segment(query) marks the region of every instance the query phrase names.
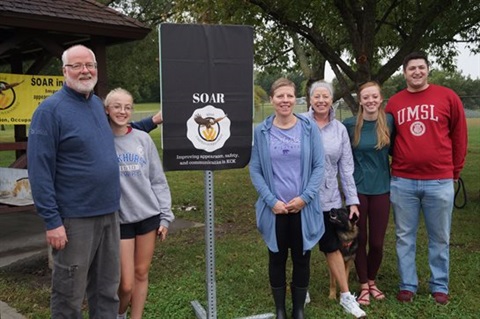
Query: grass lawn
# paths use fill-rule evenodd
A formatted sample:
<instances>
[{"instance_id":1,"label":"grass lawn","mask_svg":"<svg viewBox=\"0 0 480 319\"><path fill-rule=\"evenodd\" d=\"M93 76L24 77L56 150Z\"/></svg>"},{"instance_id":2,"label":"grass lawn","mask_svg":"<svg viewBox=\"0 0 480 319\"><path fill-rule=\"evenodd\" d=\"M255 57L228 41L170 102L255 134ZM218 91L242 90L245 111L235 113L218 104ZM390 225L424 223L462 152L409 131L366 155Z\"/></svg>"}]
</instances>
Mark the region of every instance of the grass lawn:
<instances>
[{"instance_id":1,"label":"grass lawn","mask_svg":"<svg viewBox=\"0 0 480 319\"><path fill-rule=\"evenodd\" d=\"M417 265L420 281L419 291L412 304L400 304L395 298L398 287L393 219L391 217L386 239L384 260L377 279L378 286L386 293L387 299L379 302L374 301L365 309L369 318L425 318L479 318L477 293L480 287L480 238L478 234L480 222L480 119L468 119L469 129L469 147L466 167L462 174L468 194L468 201L465 209L454 209L450 255L451 261L450 303L446 306L438 306L429 295L428 288L429 271L427 261L427 240L424 224L420 227L418 235ZM216 290L217 318L231 319L274 311L267 274L267 249L256 228L254 206L257 196L248 176L248 168L214 172L215 223ZM197 300L207 309L204 228L186 229L172 235L163 243L158 243L151 269L149 294L143 318L187 319L195 317L190 301ZM13 268L0 270L0 300L6 302L17 309L28 318L40 319L49 318L49 286L50 274L44 261L27 268ZM166 172L171 189L176 217L200 222L204 222L204 173L200 171ZM347 318L338 303L328 300L328 272L324 256L316 248L312 253L310 294L313 301L306 308L306 318ZM359 287L353 270L350 279L351 291L358 291ZM159 146L159 129L151 134ZM184 211L184 206L196 206L197 211ZM4 138L0 131L0 142ZM289 297L286 305L290 306Z\"/></svg>"}]
</instances>

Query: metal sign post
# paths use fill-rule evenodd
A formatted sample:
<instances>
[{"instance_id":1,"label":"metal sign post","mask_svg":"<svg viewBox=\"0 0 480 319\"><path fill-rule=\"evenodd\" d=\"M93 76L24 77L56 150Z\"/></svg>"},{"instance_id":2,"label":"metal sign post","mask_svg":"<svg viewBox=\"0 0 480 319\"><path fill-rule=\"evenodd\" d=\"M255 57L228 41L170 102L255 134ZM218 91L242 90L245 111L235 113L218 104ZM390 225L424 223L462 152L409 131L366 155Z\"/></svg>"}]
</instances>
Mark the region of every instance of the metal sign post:
<instances>
[{"instance_id":1,"label":"metal sign post","mask_svg":"<svg viewBox=\"0 0 480 319\"><path fill-rule=\"evenodd\" d=\"M213 172L207 169L204 174L205 204L204 206L205 210L205 239L206 245L205 249L206 263L206 275L207 297L208 306L206 311L197 300L192 301L191 304L193 306L197 319L217 319L216 304L216 291L215 268L215 246L214 242L215 238L214 229L214 195ZM241 318L239 319L267 319L274 318L274 314L270 313L257 315Z\"/></svg>"},{"instance_id":2,"label":"metal sign post","mask_svg":"<svg viewBox=\"0 0 480 319\"><path fill-rule=\"evenodd\" d=\"M217 319L216 306L216 292L215 269L214 228L214 200L213 177L213 172L209 170L204 172L205 200L205 237L206 245L205 249L206 263L206 282L207 288L208 316L198 301L192 301L191 303L194 308L197 319Z\"/></svg>"}]
</instances>

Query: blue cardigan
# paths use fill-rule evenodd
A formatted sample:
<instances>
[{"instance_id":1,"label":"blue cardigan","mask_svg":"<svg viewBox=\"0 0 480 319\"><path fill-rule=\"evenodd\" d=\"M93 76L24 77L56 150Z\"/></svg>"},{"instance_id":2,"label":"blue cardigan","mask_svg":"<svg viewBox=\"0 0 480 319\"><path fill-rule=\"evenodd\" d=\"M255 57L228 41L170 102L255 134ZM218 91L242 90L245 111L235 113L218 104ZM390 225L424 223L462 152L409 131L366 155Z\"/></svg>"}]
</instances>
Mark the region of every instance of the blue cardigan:
<instances>
[{"instance_id":1,"label":"blue cardigan","mask_svg":"<svg viewBox=\"0 0 480 319\"><path fill-rule=\"evenodd\" d=\"M63 224L62 218L79 218L102 215L118 211L120 196L119 173L112 131L108 123L103 104L99 97L91 94L88 98L64 85L60 90L42 102L34 113L30 127L28 139L28 170L34 202L38 213L44 220L47 230L57 228Z\"/></svg>"},{"instance_id":2,"label":"blue cardigan","mask_svg":"<svg viewBox=\"0 0 480 319\"><path fill-rule=\"evenodd\" d=\"M319 129L310 119L300 115L296 115L302 126L301 157L302 173L302 192L300 196L306 204L301 213L303 244L303 251L311 250L316 244L324 233L323 215L319 195L319 188L323 179L324 171L324 151ZM278 200L275 193L271 160L270 156L269 135L273 122L273 114L255 128L254 137L254 144L249 165L251 180L259 195L256 206L257 227L271 252L278 252L275 228L275 215L272 210L273 207Z\"/></svg>"}]
</instances>

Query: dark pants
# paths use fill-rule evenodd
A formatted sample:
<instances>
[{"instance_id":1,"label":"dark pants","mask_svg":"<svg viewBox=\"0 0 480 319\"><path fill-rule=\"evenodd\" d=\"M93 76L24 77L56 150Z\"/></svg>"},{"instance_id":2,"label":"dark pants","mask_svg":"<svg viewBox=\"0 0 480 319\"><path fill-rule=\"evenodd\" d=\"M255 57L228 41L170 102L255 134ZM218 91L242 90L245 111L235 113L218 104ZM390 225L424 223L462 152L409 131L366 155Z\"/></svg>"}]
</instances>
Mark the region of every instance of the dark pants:
<instances>
[{"instance_id":1,"label":"dark pants","mask_svg":"<svg viewBox=\"0 0 480 319\"><path fill-rule=\"evenodd\" d=\"M375 280L383 258L383 252L384 240L388 223L390 210L390 198L389 193L378 195L368 195L358 194L360 202L359 210L360 212L360 218L357 224L359 228L358 246L355 264L360 283L364 284L371 280ZM367 241L368 243L368 253L367 250Z\"/></svg>"},{"instance_id":2,"label":"dark pants","mask_svg":"<svg viewBox=\"0 0 480 319\"><path fill-rule=\"evenodd\" d=\"M276 215L276 235L279 252L275 253L269 250L269 271L270 285L273 287L283 287L286 283L286 264L288 257L289 250L290 248L293 266L292 271L292 282L295 287L308 287L310 275L310 258L311 252L307 251L303 254L303 244L301 222L301 212L294 214Z\"/></svg>"},{"instance_id":3,"label":"dark pants","mask_svg":"<svg viewBox=\"0 0 480 319\"><path fill-rule=\"evenodd\" d=\"M324 221L325 231L319 241L319 250L325 254L329 253L333 253L341 248L341 243L338 237L336 229L336 225L330 222L330 211L324 211L323 214Z\"/></svg>"},{"instance_id":4,"label":"dark pants","mask_svg":"<svg viewBox=\"0 0 480 319\"><path fill-rule=\"evenodd\" d=\"M68 242L63 250L53 250L53 257L54 265L52 277L51 315L52 319L82 319L82 305L86 292L88 297L89 317L101 319L115 319L118 311L119 301L117 295L120 277L119 247L120 243L119 221L117 212L107 215L85 218L65 219L64 221Z\"/></svg>"}]
</instances>

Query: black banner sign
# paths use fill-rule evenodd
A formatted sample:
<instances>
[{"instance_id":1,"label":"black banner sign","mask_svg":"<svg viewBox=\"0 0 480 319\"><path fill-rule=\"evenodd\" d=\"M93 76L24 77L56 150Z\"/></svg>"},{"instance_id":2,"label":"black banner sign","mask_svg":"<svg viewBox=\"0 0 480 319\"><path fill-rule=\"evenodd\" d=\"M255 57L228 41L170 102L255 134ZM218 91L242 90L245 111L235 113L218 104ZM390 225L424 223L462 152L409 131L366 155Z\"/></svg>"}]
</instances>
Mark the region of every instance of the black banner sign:
<instances>
[{"instance_id":1,"label":"black banner sign","mask_svg":"<svg viewBox=\"0 0 480 319\"><path fill-rule=\"evenodd\" d=\"M162 111L164 121L162 127L163 151L163 162L166 170L214 170L246 167L250 158L252 142L253 96L253 28L248 26L193 25L179 24L161 24L159 28L160 46Z\"/></svg>"}]
</instances>

